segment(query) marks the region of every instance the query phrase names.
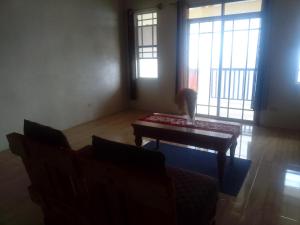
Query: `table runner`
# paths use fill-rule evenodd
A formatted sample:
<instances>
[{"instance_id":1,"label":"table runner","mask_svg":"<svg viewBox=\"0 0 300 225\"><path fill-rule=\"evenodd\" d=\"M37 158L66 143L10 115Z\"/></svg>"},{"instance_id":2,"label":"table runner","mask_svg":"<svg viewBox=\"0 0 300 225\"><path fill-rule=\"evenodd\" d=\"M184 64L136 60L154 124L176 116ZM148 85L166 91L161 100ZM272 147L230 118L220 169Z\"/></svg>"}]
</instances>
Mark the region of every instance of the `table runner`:
<instances>
[{"instance_id":1,"label":"table runner","mask_svg":"<svg viewBox=\"0 0 300 225\"><path fill-rule=\"evenodd\" d=\"M182 117L173 115L161 114L152 114L147 116L140 119L138 120L143 121L157 123L174 126L191 128L196 129L211 131L223 133L232 134L236 139L240 134L241 130L241 126L239 125L234 125L223 123L221 121L216 122L200 120L195 120L193 124L188 124L186 119Z\"/></svg>"}]
</instances>

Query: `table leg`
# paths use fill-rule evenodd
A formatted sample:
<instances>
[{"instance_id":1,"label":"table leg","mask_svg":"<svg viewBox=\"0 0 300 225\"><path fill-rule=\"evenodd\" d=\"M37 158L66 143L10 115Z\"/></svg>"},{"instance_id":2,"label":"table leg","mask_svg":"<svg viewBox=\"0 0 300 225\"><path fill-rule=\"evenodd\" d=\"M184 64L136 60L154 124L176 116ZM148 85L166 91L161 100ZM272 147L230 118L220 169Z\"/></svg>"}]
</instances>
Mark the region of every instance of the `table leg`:
<instances>
[{"instance_id":1,"label":"table leg","mask_svg":"<svg viewBox=\"0 0 300 225\"><path fill-rule=\"evenodd\" d=\"M136 146L141 147L142 143L142 137L140 136L135 136L135 142Z\"/></svg>"},{"instance_id":2,"label":"table leg","mask_svg":"<svg viewBox=\"0 0 300 225\"><path fill-rule=\"evenodd\" d=\"M159 139L156 139L156 149L159 149L160 141Z\"/></svg>"},{"instance_id":3,"label":"table leg","mask_svg":"<svg viewBox=\"0 0 300 225\"><path fill-rule=\"evenodd\" d=\"M236 145L237 147L237 140L235 139L230 148L230 156L232 162L234 160Z\"/></svg>"},{"instance_id":4,"label":"table leg","mask_svg":"<svg viewBox=\"0 0 300 225\"><path fill-rule=\"evenodd\" d=\"M222 151L218 151L217 157L218 163L218 172L220 186L221 184L222 186L224 173L226 161L226 153Z\"/></svg>"}]
</instances>

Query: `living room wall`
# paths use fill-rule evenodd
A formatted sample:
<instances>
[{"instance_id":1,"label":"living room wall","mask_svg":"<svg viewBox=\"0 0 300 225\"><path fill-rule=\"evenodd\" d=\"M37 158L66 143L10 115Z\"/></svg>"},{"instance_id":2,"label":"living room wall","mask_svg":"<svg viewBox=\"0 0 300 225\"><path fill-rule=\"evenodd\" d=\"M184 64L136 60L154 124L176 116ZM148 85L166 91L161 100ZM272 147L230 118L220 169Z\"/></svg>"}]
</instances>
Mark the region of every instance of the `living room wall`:
<instances>
[{"instance_id":1,"label":"living room wall","mask_svg":"<svg viewBox=\"0 0 300 225\"><path fill-rule=\"evenodd\" d=\"M0 127L0 150L7 149L6 134L14 131L21 132L23 120L25 118L52 126L62 130L81 123L95 119L101 116L119 111L127 107L126 83L122 75L122 44L121 33L123 17L121 18L122 1L113 0L0 0L0 116L1 120Z\"/></svg>"},{"instance_id":2,"label":"living room wall","mask_svg":"<svg viewBox=\"0 0 300 225\"><path fill-rule=\"evenodd\" d=\"M264 93L264 109L260 115L260 124L267 127L276 127L292 129L300 129L300 121L299 117L300 113L300 84L296 84L296 79L299 67L300 45L300 1L296 0L270 0L270 22L268 38L266 44L266 59L264 63L265 72Z\"/></svg>"},{"instance_id":3,"label":"living room wall","mask_svg":"<svg viewBox=\"0 0 300 225\"><path fill-rule=\"evenodd\" d=\"M260 125L268 127L275 127L296 129L300 129L300 85L295 83L298 63L298 54L300 51L300 1L296 0L270 0L270 12L269 17L270 25L268 29L268 37L266 45L266 58L264 62L266 77L263 84L263 89L264 109L260 114ZM153 8L159 3L163 3L162 9L158 11L159 21L158 33L159 57L159 79L138 79L138 100L130 102L133 108L152 111L175 112L176 108L174 104L174 100L176 57L176 9L175 5L170 3L176 1L170 1L164 0L160 1L154 0L128 0L128 8L132 8L136 10L143 9ZM210 2L205 0L201 2ZM198 2L194 0L190 2Z\"/></svg>"}]
</instances>

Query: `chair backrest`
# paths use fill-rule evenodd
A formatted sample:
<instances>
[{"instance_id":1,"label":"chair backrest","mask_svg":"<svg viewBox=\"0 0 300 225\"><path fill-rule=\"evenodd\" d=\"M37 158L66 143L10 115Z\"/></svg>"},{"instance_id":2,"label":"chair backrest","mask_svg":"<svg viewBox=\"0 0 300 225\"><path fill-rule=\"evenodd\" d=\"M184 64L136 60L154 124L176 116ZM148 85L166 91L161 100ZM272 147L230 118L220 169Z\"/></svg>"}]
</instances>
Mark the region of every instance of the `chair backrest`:
<instances>
[{"instance_id":1,"label":"chair backrest","mask_svg":"<svg viewBox=\"0 0 300 225\"><path fill-rule=\"evenodd\" d=\"M176 220L174 188L171 179L165 174L161 176L153 176L153 174L148 174L144 172L134 171L130 168L121 167L110 162L101 161L94 159L85 159L81 158L79 164L83 174L86 192L86 204L91 214L91 221L96 225L100 220L102 224L111 225L176 225Z\"/></svg>"},{"instance_id":2,"label":"chair backrest","mask_svg":"<svg viewBox=\"0 0 300 225\"><path fill-rule=\"evenodd\" d=\"M47 126L27 120L24 120L24 128L23 126L25 136L33 140L40 142L49 146L66 148L70 148L70 144L65 136L62 131L55 129L51 127Z\"/></svg>"},{"instance_id":3,"label":"chair backrest","mask_svg":"<svg viewBox=\"0 0 300 225\"><path fill-rule=\"evenodd\" d=\"M31 191L37 196L39 205L40 205L44 213L45 219L49 224L87 224L85 221L85 217L80 212L80 195L78 192L78 172L75 166L72 154L69 149L63 149L42 144L31 140L20 134L15 133L7 135L11 151L15 154L19 155L22 159L28 174L31 181Z\"/></svg>"}]
</instances>

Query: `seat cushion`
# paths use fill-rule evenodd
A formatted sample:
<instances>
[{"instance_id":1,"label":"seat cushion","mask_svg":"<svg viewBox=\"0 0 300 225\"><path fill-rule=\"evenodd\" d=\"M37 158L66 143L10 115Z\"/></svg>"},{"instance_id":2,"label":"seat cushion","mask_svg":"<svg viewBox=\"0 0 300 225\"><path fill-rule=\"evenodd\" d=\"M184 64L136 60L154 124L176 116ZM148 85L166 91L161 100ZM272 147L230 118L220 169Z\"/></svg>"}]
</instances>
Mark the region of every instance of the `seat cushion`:
<instances>
[{"instance_id":1,"label":"seat cushion","mask_svg":"<svg viewBox=\"0 0 300 225\"><path fill-rule=\"evenodd\" d=\"M37 142L49 145L50 146L57 147L70 148L69 142L68 141L64 134L60 131L47 126L36 123L28 120L24 120L24 135L29 138Z\"/></svg>"},{"instance_id":2,"label":"seat cushion","mask_svg":"<svg viewBox=\"0 0 300 225\"><path fill-rule=\"evenodd\" d=\"M155 151L146 150L135 146L116 142L104 139L99 137L93 136L92 144L95 150L95 157L99 160L104 160L113 162L120 165L125 166L133 167L134 169L141 170L153 173L162 174L166 174L165 163L165 158L163 154L159 152Z\"/></svg>"},{"instance_id":3,"label":"seat cushion","mask_svg":"<svg viewBox=\"0 0 300 225\"><path fill-rule=\"evenodd\" d=\"M214 218L216 210L216 206L218 197L218 192L217 183L214 179L202 174L192 172L176 168L167 167L167 171L168 175L173 178L175 186L176 202L177 213L178 225L209 225Z\"/></svg>"}]
</instances>

